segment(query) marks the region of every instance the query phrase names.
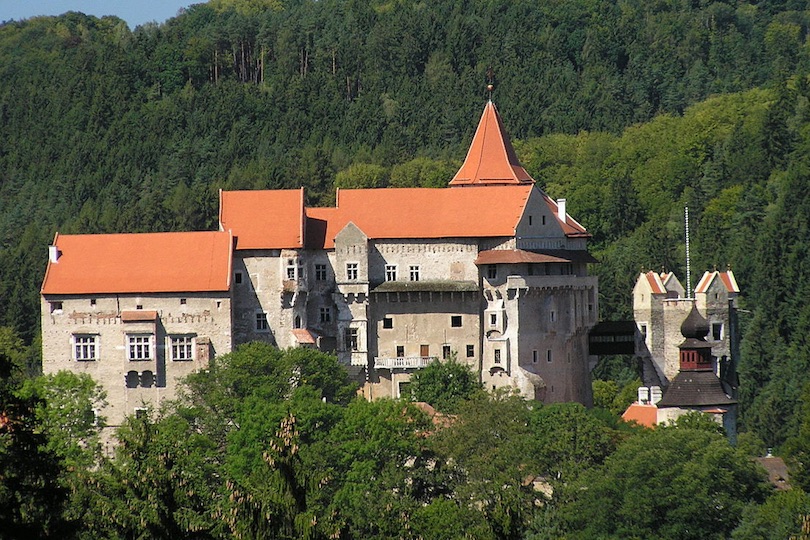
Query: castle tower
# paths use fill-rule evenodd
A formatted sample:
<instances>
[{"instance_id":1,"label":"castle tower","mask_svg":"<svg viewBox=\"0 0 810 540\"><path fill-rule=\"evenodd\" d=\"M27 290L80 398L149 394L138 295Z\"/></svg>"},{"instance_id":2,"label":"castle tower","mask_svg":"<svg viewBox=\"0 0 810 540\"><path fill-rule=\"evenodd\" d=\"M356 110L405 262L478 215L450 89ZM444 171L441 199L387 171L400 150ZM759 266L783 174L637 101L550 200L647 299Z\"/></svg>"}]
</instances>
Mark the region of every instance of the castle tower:
<instances>
[{"instance_id":1,"label":"castle tower","mask_svg":"<svg viewBox=\"0 0 810 540\"><path fill-rule=\"evenodd\" d=\"M726 393L720 380L714 372L712 357L712 343L705 341L710 329L709 322L698 312L697 305L693 304L691 311L680 327L684 340L679 347L679 358L680 368L678 373L671 382L658 404L658 423L673 420L690 411L699 411L713 416L717 422L723 425L732 441L736 438L736 401Z\"/></svg>"}]
</instances>

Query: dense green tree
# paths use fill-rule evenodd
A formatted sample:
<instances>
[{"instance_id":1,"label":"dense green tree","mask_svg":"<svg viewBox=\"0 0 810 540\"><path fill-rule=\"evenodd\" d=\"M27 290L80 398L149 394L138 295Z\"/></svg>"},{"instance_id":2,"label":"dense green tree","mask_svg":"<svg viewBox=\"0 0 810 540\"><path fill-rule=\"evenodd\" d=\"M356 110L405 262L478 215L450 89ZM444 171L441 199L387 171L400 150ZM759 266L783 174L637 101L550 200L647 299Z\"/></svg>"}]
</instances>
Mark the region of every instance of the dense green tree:
<instances>
[{"instance_id":1,"label":"dense green tree","mask_svg":"<svg viewBox=\"0 0 810 540\"><path fill-rule=\"evenodd\" d=\"M470 399L482 391L482 386L477 376L468 365L459 362L452 355L448 360L434 362L425 368L413 374L411 378L411 398L415 401L426 402L441 412L450 413L456 412L464 400Z\"/></svg>"},{"instance_id":2,"label":"dense green tree","mask_svg":"<svg viewBox=\"0 0 810 540\"><path fill-rule=\"evenodd\" d=\"M568 531L566 538L646 538L689 539L726 538L737 525L747 503L760 501L764 496L764 471L729 445L724 436L702 429L680 426L672 426L643 431L621 444L602 466L588 471L567 489L559 514Z\"/></svg>"}]
</instances>

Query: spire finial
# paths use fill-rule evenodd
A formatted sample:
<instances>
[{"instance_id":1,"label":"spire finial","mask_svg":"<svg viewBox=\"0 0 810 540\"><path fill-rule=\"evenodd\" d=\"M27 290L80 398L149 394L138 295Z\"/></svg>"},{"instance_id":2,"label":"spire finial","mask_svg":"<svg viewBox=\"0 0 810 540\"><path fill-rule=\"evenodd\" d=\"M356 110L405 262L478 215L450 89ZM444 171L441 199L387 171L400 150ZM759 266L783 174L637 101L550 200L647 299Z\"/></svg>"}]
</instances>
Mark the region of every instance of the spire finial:
<instances>
[{"instance_id":1,"label":"spire finial","mask_svg":"<svg viewBox=\"0 0 810 540\"><path fill-rule=\"evenodd\" d=\"M487 83L486 87L488 92L489 101L493 100L492 99L492 93L494 89L495 76L492 66L489 66L486 71Z\"/></svg>"}]
</instances>

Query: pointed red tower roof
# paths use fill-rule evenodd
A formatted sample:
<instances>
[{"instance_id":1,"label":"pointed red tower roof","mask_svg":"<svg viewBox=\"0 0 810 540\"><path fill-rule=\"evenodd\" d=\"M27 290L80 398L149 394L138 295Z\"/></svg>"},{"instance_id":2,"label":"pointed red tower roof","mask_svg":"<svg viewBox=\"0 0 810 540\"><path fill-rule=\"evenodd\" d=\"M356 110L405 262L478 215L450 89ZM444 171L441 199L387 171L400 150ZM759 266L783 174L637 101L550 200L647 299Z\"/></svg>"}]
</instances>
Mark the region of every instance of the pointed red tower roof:
<instances>
[{"instance_id":1,"label":"pointed red tower roof","mask_svg":"<svg viewBox=\"0 0 810 540\"><path fill-rule=\"evenodd\" d=\"M485 185L506 185L531 184L535 182L520 163L507 134L500 116L491 100L486 105L464 163L448 185L452 186Z\"/></svg>"}]
</instances>

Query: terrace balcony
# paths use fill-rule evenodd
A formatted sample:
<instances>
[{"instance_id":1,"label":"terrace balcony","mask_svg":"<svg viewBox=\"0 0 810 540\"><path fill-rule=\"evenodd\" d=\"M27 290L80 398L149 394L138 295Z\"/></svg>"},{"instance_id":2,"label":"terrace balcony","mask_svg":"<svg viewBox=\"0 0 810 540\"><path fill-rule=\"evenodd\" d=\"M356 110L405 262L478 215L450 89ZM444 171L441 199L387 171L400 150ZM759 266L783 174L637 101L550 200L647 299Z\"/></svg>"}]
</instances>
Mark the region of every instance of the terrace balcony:
<instances>
[{"instance_id":1,"label":"terrace balcony","mask_svg":"<svg viewBox=\"0 0 810 540\"><path fill-rule=\"evenodd\" d=\"M419 369L427 366L438 358L434 356L408 356L404 357L374 357L374 369Z\"/></svg>"}]
</instances>

